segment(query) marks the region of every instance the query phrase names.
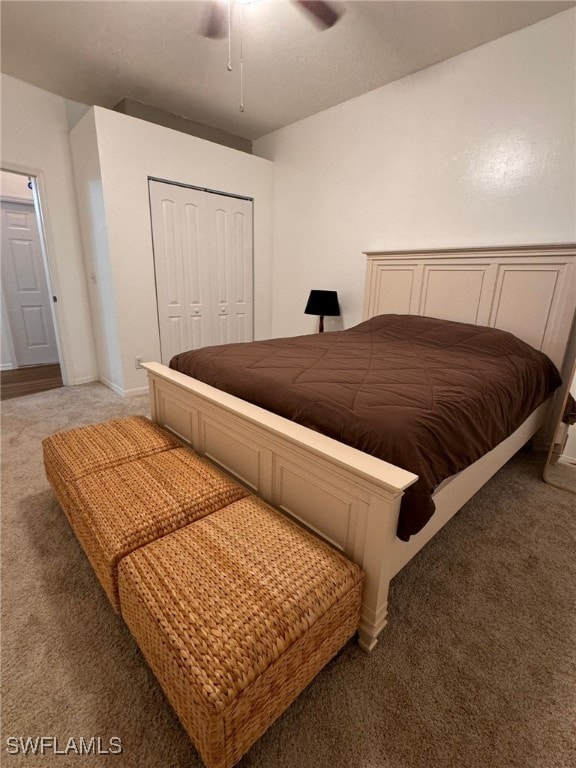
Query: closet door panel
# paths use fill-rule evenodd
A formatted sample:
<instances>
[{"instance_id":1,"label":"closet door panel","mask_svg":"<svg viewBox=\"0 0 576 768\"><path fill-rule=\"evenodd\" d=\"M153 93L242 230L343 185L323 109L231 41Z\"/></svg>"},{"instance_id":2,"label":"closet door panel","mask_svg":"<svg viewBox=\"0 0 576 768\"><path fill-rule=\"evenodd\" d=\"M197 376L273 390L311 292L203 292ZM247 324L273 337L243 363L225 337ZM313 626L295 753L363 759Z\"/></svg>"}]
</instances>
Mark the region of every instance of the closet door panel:
<instances>
[{"instance_id":1,"label":"closet door panel","mask_svg":"<svg viewBox=\"0 0 576 768\"><path fill-rule=\"evenodd\" d=\"M216 195L212 203L210 222L212 241L212 262L215 268L211 270L212 306L217 315L217 320L215 324L216 338L215 343L222 344L232 342L249 341L253 339L253 296L252 201Z\"/></svg>"},{"instance_id":2,"label":"closet door panel","mask_svg":"<svg viewBox=\"0 0 576 768\"><path fill-rule=\"evenodd\" d=\"M149 181L157 297L162 363L168 364L172 356L183 351L209 345L253 340L253 276L252 201L163 182Z\"/></svg>"},{"instance_id":3,"label":"closet door panel","mask_svg":"<svg viewBox=\"0 0 576 768\"><path fill-rule=\"evenodd\" d=\"M202 256L206 249L205 236L202 225L202 199L192 202L189 195L183 194L183 211L185 254L185 278L187 321L187 335L183 347L179 351L197 348L208 345L212 343L212 337L209 326L209 265ZM180 188L184 193L192 191L185 188Z\"/></svg>"},{"instance_id":4,"label":"closet door panel","mask_svg":"<svg viewBox=\"0 0 576 768\"><path fill-rule=\"evenodd\" d=\"M167 365L170 359L186 341L186 302L184 286L184 260L182 248L182 238L180 213L177 201L170 195L158 195L152 206L152 221L154 236L156 293L161 344L162 362Z\"/></svg>"}]
</instances>

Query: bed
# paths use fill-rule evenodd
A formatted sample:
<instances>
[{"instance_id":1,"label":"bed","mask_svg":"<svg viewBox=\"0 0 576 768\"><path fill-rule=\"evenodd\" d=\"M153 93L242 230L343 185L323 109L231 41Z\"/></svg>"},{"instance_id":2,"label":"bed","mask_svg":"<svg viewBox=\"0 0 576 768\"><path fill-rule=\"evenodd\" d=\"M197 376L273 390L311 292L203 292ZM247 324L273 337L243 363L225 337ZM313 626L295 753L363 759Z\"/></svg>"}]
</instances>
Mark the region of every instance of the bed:
<instances>
[{"instance_id":1,"label":"bed","mask_svg":"<svg viewBox=\"0 0 576 768\"><path fill-rule=\"evenodd\" d=\"M423 528L434 513L433 491L447 478L466 468L510 435L560 384L560 376L548 357L508 332L493 328L416 315L380 314L348 329L334 332L205 347L174 355L169 367L376 457L407 469L419 478L405 490L401 503L397 536L406 542Z\"/></svg>"},{"instance_id":2,"label":"bed","mask_svg":"<svg viewBox=\"0 0 576 768\"><path fill-rule=\"evenodd\" d=\"M195 450L231 472L262 497L312 528L363 567L367 576L363 599L360 645L371 651L386 621L389 581L413 556L516 451L545 425L551 401L545 394L534 400L522 415L511 434L502 437L467 468L459 467L435 489L431 497L433 514L427 509L415 525L403 523L404 508L416 490L420 505L423 470L416 464L417 473L335 439L312 428L294 422L292 414L279 415L206 383L156 363L147 363L153 418L190 443ZM575 246L557 246L366 254L365 318L370 329L384 314L398 329L398 316L411 316L429 332L441 325L441 320L453 321L473 333L476 326L503 329L545 354L561 369L574 311ZM333 344L330 334L325 334L323 344Z\"/></svg>"}]
</instances>

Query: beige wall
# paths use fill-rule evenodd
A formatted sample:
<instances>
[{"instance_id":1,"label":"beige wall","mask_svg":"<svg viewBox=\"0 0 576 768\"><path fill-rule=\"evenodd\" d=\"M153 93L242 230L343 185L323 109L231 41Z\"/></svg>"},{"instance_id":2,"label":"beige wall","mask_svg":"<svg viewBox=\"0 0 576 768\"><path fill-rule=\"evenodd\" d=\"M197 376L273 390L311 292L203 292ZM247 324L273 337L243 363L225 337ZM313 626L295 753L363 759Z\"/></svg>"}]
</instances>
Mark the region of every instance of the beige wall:
<instances>
[{"instance_id":1,"label":"beige wall","mask_svg":"<svg viewBox=\"0 0 576 768\"><path fill-rule=\"evenodd\" d=\"M187 118L181 117L130 99L124 99L114 107L115 111L159 125L245 152L252 154L252 141L192 120Z\"/></svg>"},{"instance_id":2,"label":"beige wall","mask_svg":"<svg viewBox=\"0 0 576 768\"><path fill-rule=\"evenodd\" d=\"M272 163L264 159L105 109L95 107L82 118L71 133L78 191L80 196L84 238L90 276L95 275L96 283L91 289L99 340L99 361L106 361L107 372L100 371L107 383L120 393L133 392L146 387L146 373L135 368L134 359L159 360L160 354L148 188L148 176L254 198L254 272L255 338L269 336L271 324L272 232ZM110 348L114 337L118 339L117 350ZM107 327L108 343L103 337Z\"/></svg>"},{"instance_id":3,"label":"beige wall","mask_svg":"<svg viewBox=\"0 0 576 768\"><path fill-rule=\"evenodd\" d=\"M254 152L275 162L273 336L310 332L318 320L302 314L310 288L338 290L346 327L361 321L364 280L363 250L405 249L560 242L575 240L576 181L575 176L575 10L570 10L316 115L255 141Z\"/></svg>"},{"instance_id":4,"label":"beige wall","mask_svg":"<svg viewBox=\"0 0 576 768\"><path fill-rule=\"evenodd\" d=\"M44 218L44 226L52 286L59 299L56 310L65 380L66 384L77 384L97 379L97 366L83 260L68 134L67 103L65 99L5 75L1 75L2 103L1 117L2 141L2 168L37 176Z\"/></svg>"},{"instance_id":5,"label":"beige wall","mask_svg":"<svg viewBox=\"0 0 576 768\"><path fill-rule=\"evenodd\" d=\"M28 187L29 178L27 175L23 175L2 171L0 174L0 196L14 198L22 200L33 201L33 196L32 190Z\"/></svg>"}]
</instances>

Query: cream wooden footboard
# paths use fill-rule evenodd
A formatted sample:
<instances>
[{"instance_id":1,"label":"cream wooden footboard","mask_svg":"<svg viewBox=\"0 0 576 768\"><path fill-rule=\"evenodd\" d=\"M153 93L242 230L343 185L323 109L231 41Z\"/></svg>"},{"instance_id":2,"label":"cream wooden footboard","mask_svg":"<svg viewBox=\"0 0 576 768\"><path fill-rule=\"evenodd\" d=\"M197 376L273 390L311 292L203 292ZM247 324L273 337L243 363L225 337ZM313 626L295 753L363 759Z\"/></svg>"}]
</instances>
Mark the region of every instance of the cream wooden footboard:
<instances>
[{"instance_id":1,"label":"cream wooden footboard","mask_svg":"<svg viewBox=\"0 0 576 768\"><path fill-rule=\"evenodd\" d=\"M371 651L386 622L388 591L391 579L460 508L519 448L545 425L550 402L539 407L516 432L466 470L444 482L434 495L436 512L424 529L406 543L395 537L402 492L417 479L415 475L156 363L147 363L153 419L176 433L199 453L230 472L261 497L306 524L363 567L366 574L360 632L360 646ZM542 350L561 368L576 304L574 280L575 245L516 248L368 254L365 317L386 312L421 314L504 328Z\"/></svg>"}]
</instances>

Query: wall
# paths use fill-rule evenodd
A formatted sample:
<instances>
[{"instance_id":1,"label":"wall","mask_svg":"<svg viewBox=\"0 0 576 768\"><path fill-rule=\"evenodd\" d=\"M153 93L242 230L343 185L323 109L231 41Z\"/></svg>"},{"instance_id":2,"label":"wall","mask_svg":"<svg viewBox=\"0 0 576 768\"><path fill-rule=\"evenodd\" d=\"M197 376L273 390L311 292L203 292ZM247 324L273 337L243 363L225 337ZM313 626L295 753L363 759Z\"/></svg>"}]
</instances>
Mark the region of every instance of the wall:
<instances>
[{"instance_id":1,"label":"wall","mask_svg":"<svg viewBox=\"0 0 576 768\"><path fill-rule=\"evenodd\" d=\"M576 240L575 223L575 10L569 11L458 56L266 136L254 142L254 152L275 162L273 336L291 335L315 330L317 319L302 314L310 288L338 289L345 327L361 321L364 280L363 250L375 250L565 242ZM338 326L327 318L327 328Z\"/></svg>"},{"instance_id":2,"label":"wall","mask_svg":"<svg viewBox=\"0 0 576 768\"><path fill-rule=\"evenodd\" d=\"M29 181L28 176L0 171L0 197L7 197L20 200L33 201L33 195L32 191L28 186Z\"/></svg>"},{"instance_id":3,"label":"wall","mask_svg":"<svg viewBox=\"0 0 576 768\"><path fill-rule=\"evenodd\" d=\"M195 121L165 111L130 99L124 99L114 107L114 111L182 132L251 154L253 149L251 140L243 138Z\"/></svg>"},{"instance_id":4,"label":"wall","mask_svg":"<svg viewBox=\"0 0 576 768\"><path fill-rule=\"evenodd\" d=\"M85 118L80 120L71 133L71 144L73 153L77 195L88 283L88 288L98 364L98 378L104 383L114 388L113 382L122 382L122 376L118 317L110 257L99 153L94 111L90 109ZM123 390L119 383L117 391Z\"/></svg>"},{"instance_id":5,"label":"wall","mask_svg":"<svg viewBox=\"0 0 576 768\"><path fill-rule=\"evenodd\" d=\"M37 176L42 208L52 287L59 300L56 309L64 381L68 384L77 384L97 379L97 367L82 252L68 135L67 103L65 99L5 75L1 75L2 108L1 113L2 147L2 168Z\"/></svg>"},{"instance_id":6,"label":"wall","mask_svg":"<svg viewBox=\"0 0 576 768\"><path fill-rule=\"evenodd\" d=\"M0 318L0 370L9 370L17 367L11 332L3 294L3 291L1 295Z\"/></svg>"},{"instance_id":7,"label":"wall","mask_svg":"<svg viewBox=\"0 0 576 768\"><path fill-rule=\"evenodd\" d=\"M117 355L111 354L118 364L107 383L120 393L137 391L146 387L146 372L135 369L134 358L139 355L145 360L160 360L160 353L148 189L149 176L254 198L255 338L268 337L271 327L272 229L272 164L263 159L112 111L95 107L82 118L70 133L83 215L86 249L94 263L88 270L91 275L99 261L105 272L109 268L109 282L117 315L107 319L116 326L119 343ZM89 187L97 200L101 194L104 213L100 218L89 213L87 203ZM97 233L101 244L95 245L93 239ZM98 233L93 226L106 228ZM97 142L97 160L93 155Z\"/></svg>"}]
</instances>

